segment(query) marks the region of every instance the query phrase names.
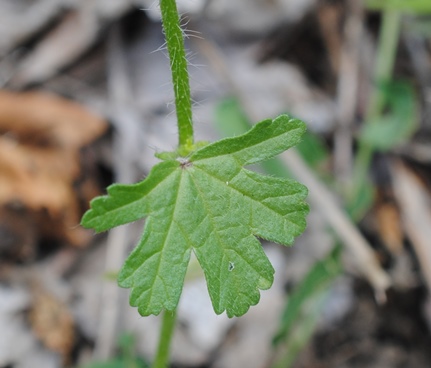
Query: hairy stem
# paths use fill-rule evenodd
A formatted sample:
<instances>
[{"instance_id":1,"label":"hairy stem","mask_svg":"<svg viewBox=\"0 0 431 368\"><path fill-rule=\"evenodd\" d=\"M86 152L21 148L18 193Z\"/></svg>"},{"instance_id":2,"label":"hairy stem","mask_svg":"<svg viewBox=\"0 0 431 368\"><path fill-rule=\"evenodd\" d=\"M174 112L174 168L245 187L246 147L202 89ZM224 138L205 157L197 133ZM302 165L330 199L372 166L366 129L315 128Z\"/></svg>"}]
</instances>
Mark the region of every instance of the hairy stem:
<instances>
[{"instance_id":1,"label":"hairy stem","mask_svg":"<svg viewBox=\"0 0 431 368\"><path fill-rule=\"evenodd\" d=\"M172 338L175 327L176 321L176 311L164 311L163 316L162 324L157 353L152 368L165 368L168 366L169 360L170 343Z\"/></svg>"},{"instance_id":2,"label":"hairy stem","mask_svg":"<svg viewBox=\"0 0 431 368\"><path fill-rule=\"evenodd\" d=\"M190 90L189 77L187 66L187 62L184 45L183 33L180 26L180 19L175 0L160 0L160 5L163 25L170 62L174 92L178 129L180 147L191 147L193 144L193 135L192 114Z\"/></svg>"}]
</instances>

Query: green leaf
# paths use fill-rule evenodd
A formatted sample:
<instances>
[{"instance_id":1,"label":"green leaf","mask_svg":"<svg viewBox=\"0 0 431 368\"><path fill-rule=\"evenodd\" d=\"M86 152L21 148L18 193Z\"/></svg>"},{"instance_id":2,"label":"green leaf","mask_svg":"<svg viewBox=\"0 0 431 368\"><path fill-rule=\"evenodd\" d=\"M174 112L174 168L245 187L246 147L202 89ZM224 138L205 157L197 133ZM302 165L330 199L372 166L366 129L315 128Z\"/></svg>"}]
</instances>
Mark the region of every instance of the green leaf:
<instances>
[{"instance_id":1,"label":"green leaf","mask_svg":"<svg viewBox=\"0 0 431 368\"><path fill-rule=\"evenodd\" d=\"M108 195L94 199L82 222L84 226L103 231L115 226L147 217L143 234L138 245L127 259L119 275L119 286L131 288L130 304L136 306L142 315L159 314L163 309L174 310L178 304L191 251L195 253L206 277L209 292L215 312L219 314L226 310L228 317L243 315L253 305L258 303L260 296L259 290L269 289L273 281L274 270L266 256L257 237L288 245L305 229L308 206L304 201L308 191L304 186L292 180L266 176L244 169L243 166L269 159L299 142L306 126L300 121L283 115L275 119L262 121L242 136L224 139L196 150L187 159L167 160L156 165L144 181L133 185L113 185L108 188Z\"/></svg>"},{"instance_id":2,"label":"green leaf","mask_svg":"<svg viewBox=\"0 0 431 368\"><path fill-rule=\"evenodd\" d=\"M309 343L318 326L325 305L330 297L330 290L337 277L342 273L341 254L341 246L337 245L322 259L317 261L288 297L277 332L272 341L274 350L275 363L270 366L273 368L289 368L294 366L298 356Z\"/></svg>"},{"instance_id":3,"label":"green leaf","mask_svg":"<svg viewBox=\"0 0 431 368\"><path fill-rule=\"evenodd\" d=\"M235 98L231 97L220 100L215 109L215 119L217 127L224 136L233 136L237 135L242 134L249 130L252 124L248 119L241 106L239 101Z\"/></svg>"},{"instance_id":4,"label":"green leaf","mask_svg":"<svg viewBox=\"0 0 431 368\"><path fill-rule=\"evenodd\" d=\"M279 329L273 339L273 344L277 345L281 342L289 338L289 334L296 324L301 326L305 319L309 318L308 310L310 306L316 306L321 299L323 294L326 294L332 283L342 272L341 255L341 247L337 244L324 258L316 262L294 291L289 297L286 305L279 325Z\"/></svg>"},{"instance_id":5,"label":"green leaf","mask_svg":"<svg viewBox=\"0 0 431 368\"><path fill-rule=\"evenodd\" d=\"M149 368L149 365L144 362L141 358L137 357L134 351L135 339L133 335L127 334L121 334L118 340L118 344L119 352L118 356L104 362L93 362L80 367L81 368Z\"/></svg>"},{"instance_id":6,"label":"green leaf","mask_svg":"<svg viewBox=\"0 0 431 368\"><path fill-rule=\"evenodd\" d=\"M418 126L416 98L412 87L410 84L402 82L390 82L381 87L384 94L385 100L389 109L388 113L382 117L366 122L359 138L375 149L382 151L386 151L404 142L414 133Z\"/></svg>"},{"instance_id":7,"label":"green leaf","mask_svg":"<svg viewBox=\"0 0 431 368\"><path fill-rule=\"evenodd\" d=\"M365 0L366 7L372 10L393 10L404 11L410 13L423 14L427 14L431 13L431 2L428 0Z\"/></svg>"}]
</instances>

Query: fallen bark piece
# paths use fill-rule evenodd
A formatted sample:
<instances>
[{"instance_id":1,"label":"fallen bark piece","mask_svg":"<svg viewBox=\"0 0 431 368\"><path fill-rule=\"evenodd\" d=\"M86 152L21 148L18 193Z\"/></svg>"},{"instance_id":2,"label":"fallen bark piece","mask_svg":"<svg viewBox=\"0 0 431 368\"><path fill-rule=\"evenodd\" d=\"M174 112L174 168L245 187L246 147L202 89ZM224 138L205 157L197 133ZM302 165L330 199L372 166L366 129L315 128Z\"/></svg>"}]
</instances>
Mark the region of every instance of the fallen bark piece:
<instances>
[{"instance_id":1,"label":"fallen bark piece","mask_svg":"<svg viewBox=\"0 0 431 368\"><path fill-rule=\"evenodd\" d=\"M103 119L86 110L83 106L56 96L38 92L24 93L13 93L0 90L0 208L6 208L10 211L25 211L32 224L37 231L36 238L51 238L64 241L76 246L84 246L89 238L89 234L78 226L83 210L80 203L88 203L85 186L92 180L91 164L86 163L90 172L83 174L81 167L80 150L102 135L107 130L107 124ZM13 225L9 230L13 236Z\"/></svg>"}]
</instances>

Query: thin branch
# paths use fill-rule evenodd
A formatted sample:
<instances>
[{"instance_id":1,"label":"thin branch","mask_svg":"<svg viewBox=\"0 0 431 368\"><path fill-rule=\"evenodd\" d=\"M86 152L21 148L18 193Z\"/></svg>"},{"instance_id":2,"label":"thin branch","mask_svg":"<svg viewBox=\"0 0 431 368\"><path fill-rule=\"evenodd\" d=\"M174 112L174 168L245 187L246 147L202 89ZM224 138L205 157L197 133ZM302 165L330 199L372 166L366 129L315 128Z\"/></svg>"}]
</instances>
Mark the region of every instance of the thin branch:
<instances>
[{"instance_id":1,"label":"thin branch","mask_svg":"<svg viewBox=\"0 0 431 368\"><path fill-rule=\"evenodd\" d=\"M340 66L337 90L337 126L334 137L334 160L335 176L344 188L350 187L352 174L351 170L353 159L352 146L353 148L352 128L356 107L357 100L359 71L359 57L360 47L363 31L363 7L361 3L356 0L349 0L347 4L348 8L347 14L347 18L344 31L344 40L340 56Z\"/></svg>"}]
</instances>

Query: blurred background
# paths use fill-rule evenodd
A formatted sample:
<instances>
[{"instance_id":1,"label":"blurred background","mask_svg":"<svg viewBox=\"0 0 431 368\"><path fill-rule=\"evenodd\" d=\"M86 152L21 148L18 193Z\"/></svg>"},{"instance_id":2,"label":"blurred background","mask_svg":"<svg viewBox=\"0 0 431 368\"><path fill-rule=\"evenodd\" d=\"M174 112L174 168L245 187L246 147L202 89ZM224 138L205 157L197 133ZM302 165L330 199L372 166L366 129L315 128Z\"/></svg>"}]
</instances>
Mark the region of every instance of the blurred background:
<instances>
[{"instance_id":1,"label":"blurred background","mask_svg":"<svg viewBox=\"0 0 431 368\"><path fill-rule=\"evenodd\" d=\"M264 247L277 272L273 288L261 293L261 302L242 317L232 319L214 314L199 265L192 259L179 307L178 324L172 347L172 367L250 368L431 367L431 192L431 4L429 0L177 0L185 28L197 140L211 140L240 134L258 121L285 113L305 121L309 129L300 146L255 169L273 175L295 178L308 186L311 211L306 232L289 248L264 242ZM128 303L128 291L118 288L115 276L140 235L144 223L134 223L97 236L78 225L89 201L113 182L132 183L145 177L156 162L156 152L174 150L178 142L168 59L165 48L157 0L0 0L0 368L53 368L68 367L97 368L146 367L155 354L160 324L159 317L142 317Z\"/></svg>"}]
</instances>

